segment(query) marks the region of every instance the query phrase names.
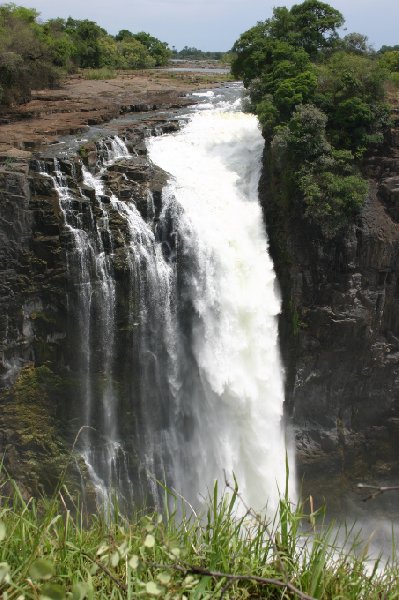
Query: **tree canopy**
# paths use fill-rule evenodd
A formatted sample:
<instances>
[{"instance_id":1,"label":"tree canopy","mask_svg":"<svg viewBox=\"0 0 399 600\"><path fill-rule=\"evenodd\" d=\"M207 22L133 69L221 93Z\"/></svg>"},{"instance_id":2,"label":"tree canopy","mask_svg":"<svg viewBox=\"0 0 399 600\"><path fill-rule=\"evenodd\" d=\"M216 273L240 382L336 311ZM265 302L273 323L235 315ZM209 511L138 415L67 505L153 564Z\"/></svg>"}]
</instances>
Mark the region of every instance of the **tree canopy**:
<instances>
[{"instance_id":1,"label":"tree canopy","mask_svg":"<svg viewBox=\"0 0 399 600\"><path fill-rule=\"evenodd\" d=\"M338 232L359 209L367 193L367 185L361 176L356 163L370 148L383 140L383 132L389 121L389 109L384 103L384 83L388 71L399 71L399 52L389 49L377 56L368 45L366 36L356 33L348 34L341 39L337 30L345 23L342 14L334 8L317 0L306 0L289 8L283 7L274 8L272 17L257 24L242 34L233 47L232 73L242 80L249 93L251 110L257 114L277 169L284 163L286 195L297 199L305 217L318 224L324 233L330 237Z\"/></svg>"}]
</instances>

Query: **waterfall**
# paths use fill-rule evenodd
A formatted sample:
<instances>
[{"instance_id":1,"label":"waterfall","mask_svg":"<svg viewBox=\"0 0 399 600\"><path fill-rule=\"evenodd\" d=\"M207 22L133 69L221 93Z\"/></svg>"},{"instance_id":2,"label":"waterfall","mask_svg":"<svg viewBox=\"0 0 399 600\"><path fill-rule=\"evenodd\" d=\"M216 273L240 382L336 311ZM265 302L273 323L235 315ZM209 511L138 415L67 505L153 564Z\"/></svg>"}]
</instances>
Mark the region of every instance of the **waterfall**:
<instances>
[{"instance_id":1,"label":"waterfall","mask_svg":"<svg viewBox=\"0 0 399 600\"><path fill-rule=\"evenodd\" d=\"M82 453L99 494L106 500L110 486L119 484L119 475L118 456L121 450L118 440L118 417L113 386L113 365L115 341L115 317L116 289L111 258L105 247L112 244L108 213L100 198L104 191L100 181L92 178L88 172L84 172L84 182L91 186L96 186L97 214L87 199L76 194L69 186L66 176L61 171L59 161L54 158L54 186L58 193L66 228L72 239L72 243L67 252L69 278L72 283L68 298L70 318L77 317L78 328L81 384L83 397L82 424L91 427L99 422L103 439L95 444L91 430L85 430L82 435L83 445ZM120 142L111 143L111 150L120 154ZM76 181L76 174L72 172L72 179ZM95 382L93 373L99 373ZM81 207L75 207L80 201Z\"/></svg>"},{"instance_id":2,"label":"waterfall","mask_svg":"<svg viewBox=\"0 0 399 600\"><path fill-rule=\"evenodd\" d=\"M236 477L244 498L253 508L275 507L278 496L277 486L283 491L285 472L285 445L282 427L283 395L283 372L280 360L276 317L280 309L273 266L267 250L267 240L257 193L263 144L256 117L242 112L236 102L220 102L205 110L197 111L179 133L151 139L149 146L151 160L172 175L166 195L177 204L179 217L175 225L178 249L177 267L179 315L187 323L181 323L182 335L179 360L182 377L177 402L173 409L173 420L176 424L173 472L177 489L194 503L213 486L213 480Z\"/></svg>"},{"instance_id":3,"label":"waterfall","mask_svg":"<svg viewBox=\"0 0 399 600\"><path fill-rule=\"evenodd\" d=\"M153 195L148 188L146 210L139 209L133 196L120 198L107 191L102 176L118 160L118 172L138 157L131 156L124 142L117 136L98 142L99 173L96 177L83 168L83 185L74 174L66 178L56 160L53 178L65 224L65 243L69 277L68 302L71 327L70 344L74 351L73 371L79 381L72 417L81 425L87 425L80 447L101 504L108 506L111 496L117 494L120 502L159 505L162 493L155 480L164 481L197 507L217 480L237 478L243 498L256 509L274 508L285 478L285 445L282 425L283 377L279 354L276 317L280 306L257 193L263 143L255 117L242 113L236 88L227 88L221 99L210 91L200 106L186 115L181 132L154 137L147 143L151 160L171 175L162 193L162 206L155 207Z\"/></svg>"}]
</instances>

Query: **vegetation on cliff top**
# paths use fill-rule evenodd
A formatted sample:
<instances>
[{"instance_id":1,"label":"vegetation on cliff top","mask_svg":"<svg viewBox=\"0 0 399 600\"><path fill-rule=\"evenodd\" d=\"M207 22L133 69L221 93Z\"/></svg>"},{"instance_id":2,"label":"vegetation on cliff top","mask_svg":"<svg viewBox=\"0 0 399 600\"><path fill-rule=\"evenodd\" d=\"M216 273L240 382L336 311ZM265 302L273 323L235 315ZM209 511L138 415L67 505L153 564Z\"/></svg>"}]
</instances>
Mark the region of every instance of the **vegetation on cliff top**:
<instances>
[{"instance_id":1,"label":"vegetation on cliff top","mask_svg":"<svg viewBox=\"0 0 399 600\"><path fill-rule=\"evenodd\" d=\"M242 78L250 96L250 109L258 115L265 137L270 144L272 163L276 172L281 174L281 165L284 165L284 196L291 199L309 221L317 225L326 237L333 237L349 223L359 211L368 193L367 183L362 177L357 166L366 152L382 143L384 131L388 125L390 111L384 100L384 82L399 69L399 52L388 49L379 53L372 52L365 37L355 32L340 39L338 31L345 21L341 13L327 4L314 0L306 0L290 9L283 7L275 8L272 17L243 33L234 46L235 57L231 66L234 76Z\"/></svg>"},{"instance_id":2,"label":"vegetation on cliff top","mask_svg":"<svg viewBox=\"0 0 399 600\"><path fill-rule=\"evenodd\" d=\"M131 69L166 65L172 53L167 44L145 32L133 33L128 30L122 30L115 37L109 34L93 21L56 18L40 23L38 12L33 8L27 8L10 3L0 5L0 104L7 105L25 102L30 99L31 90L54 86L61 72L70 72L80 68L106 68Z\"/></svg>"}]
</instances>

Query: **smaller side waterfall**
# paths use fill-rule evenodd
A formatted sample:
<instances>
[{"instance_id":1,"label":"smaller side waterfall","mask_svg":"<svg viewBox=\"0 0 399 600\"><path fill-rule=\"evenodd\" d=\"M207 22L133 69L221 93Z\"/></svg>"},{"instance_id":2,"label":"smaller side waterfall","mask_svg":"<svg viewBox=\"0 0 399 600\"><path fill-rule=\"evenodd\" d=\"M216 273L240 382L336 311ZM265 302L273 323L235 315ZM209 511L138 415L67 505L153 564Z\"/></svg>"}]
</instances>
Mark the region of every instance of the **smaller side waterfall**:
<instances>
[{"instance_id":1,"label":"smaller side waterfall","mask_svg":"<svg viewBox=\"0 0 399 600\"><path fill-rule=\"evenodd\" d=\"M108 195L102 177L108 167L120 160L128 160L130 155L125 143L116 137L99 142L99 154L102 166L96 177L82 166L82 183L74 172L68 176L63 173L59 162L55 161L51 175L42 167L43 174L52 177L58 196L65 225L66 251L70 285L68 291L70 330L75 332L70 341L76 346L75 370L78 374L81 399L74 412L80 424L87 426L81 437L81 449L101 504L108 506L110 496L117 494L120 502L136 502L157 503L160 492L154 480L170 480L170 462L165 439L168 417L169 378L176 369L174 298L174 271L167 260L155 228L156 211L151 191L143 184L147 196L146 223L132 199L120 200L114 194Z\"/></svg>"},{"instance_id":2,"label":"smaller side waterfall","mask_svg":"<svg viewBox=\"0 0 399 600\"><path fill-rule=\"evenodd\" d=\"M90 427L100 428L103 438L100 444L95 442L91 429L87 429L82 433L83 447L83 455L98 489L103 491L106 497L106 489L111 486L118 485L117 463L120 446L118 439L118 418L113 385L113 367L115 336L115 282L111 257L109 251L113 243L109 225L109 217L101 198L102 189L99 189L96 205L92 206L88 198L69 187L66 176L61 171L59 161L55 158L53 182L59 196L60 204L70 241L67 246L67 256L69 279L73 282L68 294L71 319L76 318L78 324L79 352L79 367L83 398L82 423ZM77 183L76 175L72 170L72 180ZM101 478L96 472L103 473ZM101 464L100 470L97 465Z\"/></svg>"}]
</instances>

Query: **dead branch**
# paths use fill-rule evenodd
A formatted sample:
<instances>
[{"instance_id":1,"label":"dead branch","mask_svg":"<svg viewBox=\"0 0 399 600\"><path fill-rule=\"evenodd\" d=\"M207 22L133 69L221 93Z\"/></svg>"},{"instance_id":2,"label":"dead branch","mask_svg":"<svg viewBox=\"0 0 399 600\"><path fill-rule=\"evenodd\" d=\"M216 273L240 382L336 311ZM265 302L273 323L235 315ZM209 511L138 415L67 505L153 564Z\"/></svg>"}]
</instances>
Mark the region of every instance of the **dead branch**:
<instances>
[{"instance_id":1,"label":"dead branch","mask_svg":"<svg viewBox=\"0 0 399 600\"><path fill-rule=\"evenodd\" d=\"M187 565L173 564L165 564L147 563L147 565L154 568L175 570L187 574L206 576L218 579L225 579L233 581L253 581L263 585L267 585L282 588L286 588L296 595L302 600L318 600L296 588L291 582L272 578L268 578L252 575L232 574L209 570L204 568Z\"/></svg>"},{"instance_id":2,"label":"dead branch","mask_svg":"<svg viewBox=\"0 0 399 600\"><path fill-rule=\"evenodd\" d=\"M399 485L393 486L379 486L369 485L360 483L356 486L360 489L374 490L366 497L361 500L364 502L366 502L377 497L378 496L383 494L387 492L395 491L399 491Z\"/></svg>"}]
</instances>

